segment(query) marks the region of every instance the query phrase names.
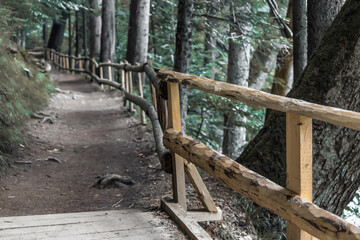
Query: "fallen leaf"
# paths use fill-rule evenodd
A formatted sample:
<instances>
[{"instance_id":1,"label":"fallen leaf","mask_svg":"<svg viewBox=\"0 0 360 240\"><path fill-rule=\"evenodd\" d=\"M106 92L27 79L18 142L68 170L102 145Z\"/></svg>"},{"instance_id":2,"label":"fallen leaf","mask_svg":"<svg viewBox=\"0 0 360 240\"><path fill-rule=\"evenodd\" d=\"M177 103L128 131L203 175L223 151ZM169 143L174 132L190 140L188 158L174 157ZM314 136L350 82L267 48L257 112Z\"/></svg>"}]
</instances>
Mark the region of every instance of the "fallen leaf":
<instances>
[{"instance_id":1,"label":"fallen leaf","mask_svg":"<svg viewBox=\"0 0 360 240\"><path fill-rule=\"evenodd\" d=\"M2 186L1 187L1 188L4 192L6 189Z\"/></svg>"}]
</instances>

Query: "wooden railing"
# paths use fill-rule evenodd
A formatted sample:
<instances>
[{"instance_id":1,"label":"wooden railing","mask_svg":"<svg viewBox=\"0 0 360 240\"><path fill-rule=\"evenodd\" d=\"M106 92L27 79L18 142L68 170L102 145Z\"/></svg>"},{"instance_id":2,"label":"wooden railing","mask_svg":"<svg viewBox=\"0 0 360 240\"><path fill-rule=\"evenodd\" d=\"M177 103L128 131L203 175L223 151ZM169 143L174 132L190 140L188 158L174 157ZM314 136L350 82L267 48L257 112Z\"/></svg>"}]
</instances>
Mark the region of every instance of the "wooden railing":
<instances>
[{"instance_id":1,"label":"wooden railing","mask_svg":"<svg viewBox=\"0 0 360 240\"><path fill-rule=\"evenodd\" d=\"M288 221L287 234L287 239L315 239L311 236L321 239L360 239L360 229L341 218L313 204L312 199L312 119L324 121L360 131L360 113L345 110L311 103L295 99L274 95L244 87L161 69L153 69L148 63L132 66L128 64L106 63L98 63L93 59L86 57L80 57L69 56L47 49L44 55L49 59L60 69L71 72L84 73L100 84L108 85L120 90L124 93L125 99L139 106L148 116L152 123L157 150L163 169L173 174L173 200L162 199L162 206L180 225L194 239L210 239L202 229L197 225L197 221L221 220L222 212L215 205L195 166L199 167L235 191L282 217ZM245 167L181 132L181 124L179 94L179 85L183 85L252 105L264 107L286 112L286 148L287 186L284 188ZM150 81L150 88L152 95L152 104L147 103L141 96L135 96L132 91L132 82L130 72L145 72ZM185 186L185 171L194 186L206 210L201 212L191 212L187 210ZM101 72L104 67L111 67L121 70L121 79L120 83L112 81L111 74L108 79L103 79ZM79 68L74 68L76 61ZM100 71L100 77L95 73ZM141 88L141 81L137 87Z\"/></svg>"}]
</instances>

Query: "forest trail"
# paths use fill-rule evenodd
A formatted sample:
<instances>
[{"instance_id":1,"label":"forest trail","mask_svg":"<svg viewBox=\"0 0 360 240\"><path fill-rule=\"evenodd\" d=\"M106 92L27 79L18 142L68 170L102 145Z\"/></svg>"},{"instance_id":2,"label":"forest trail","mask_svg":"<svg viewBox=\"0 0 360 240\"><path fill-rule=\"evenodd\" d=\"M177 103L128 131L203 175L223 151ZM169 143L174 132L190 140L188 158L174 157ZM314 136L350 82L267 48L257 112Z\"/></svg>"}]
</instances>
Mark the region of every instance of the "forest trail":
<instances>
[{"instance_id":1,"label":"forest trail","mask_svg":"<svg viewBox=\"0 0 360 240\"><path fill-rule=\"evenodd\" d=\"M170 194L171 188L171 177L161 171L158 159L155 152L151 133L123 107L123 102L119 92L111 91L102 92L97 84L91 83L80 75L63 74L54 70L52 75L61 90L52 97L48 107L41 112L51 115L54 120L53 124L46 122L41 124L38 119L32 119L29 123L29 141L27 146L22 146L20 154L14 161L14 165L0 181L1 190L0 201L0 217L79 212L135 209L140 212L153 211L155 219L161 219L162 226L171 230L176 239L186 239L174 223L168 219L167 215L160 210L160 198L166 193ZM135 184L126 186L101 188L91 187L99 178L112 173L131 178ZM42 161L50 157L62 161Z\"/></svg>"}]
</instances>

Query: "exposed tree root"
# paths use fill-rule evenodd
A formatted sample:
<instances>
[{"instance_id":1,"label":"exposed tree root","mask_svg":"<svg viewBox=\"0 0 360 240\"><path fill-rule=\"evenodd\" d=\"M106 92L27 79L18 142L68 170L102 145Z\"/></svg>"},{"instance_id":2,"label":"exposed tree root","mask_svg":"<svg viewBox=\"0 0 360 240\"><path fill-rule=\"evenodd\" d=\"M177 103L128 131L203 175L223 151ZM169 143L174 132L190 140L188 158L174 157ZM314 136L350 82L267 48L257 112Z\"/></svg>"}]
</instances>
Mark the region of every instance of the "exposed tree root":
<instances>
[{"instance_id":1,"label":"exposed tree root","mask_svg":"<svg viewBox=\"0 0 360 240\"><path fill-rule=\"evenodd\" d=\"M46 114L39 112L41 113L33 113L32 112L31 117L35 119L39 119L41 120L40 123L43 124L47 122L51 123L52 125L54 122L53 116L52 118L50 115Z\"/></svg>"},{"instance_id":2,"label":"exposed tree root","mask_svg":"<svg viewBox=\"0 0 360 240\"><path fill-rule=\"evenodd\" d=\"M20 164L24 165L28 165L33 163L30 161L14 161L15 165L16 164L22 165Z\"/></svg>"},{"instance_id":3,"label":"exposed tree root","mask_svg":"<svg viewBox=\"0 0 360 240\"><path fill-rule=\"evenodd\" d=\"M95 182L91 187L97 187L104 188L109 186L122 187L126 187L130 185L134 185L135 183L130 177L118 175L116 174L107 174L103 177L102 177Z\"/></svg>"},{"instance_id":4,"label":"exposed tree root","mask_svg":"<svg viewBox=\"0 0 360 240\"><path fill-rule=\"evenodd\" d=\"M38 159L35 161L50 161L58 163L62 163L62 161L54 157L47 157L49 158L42 159Z\"/></svg>"}]
</instances>

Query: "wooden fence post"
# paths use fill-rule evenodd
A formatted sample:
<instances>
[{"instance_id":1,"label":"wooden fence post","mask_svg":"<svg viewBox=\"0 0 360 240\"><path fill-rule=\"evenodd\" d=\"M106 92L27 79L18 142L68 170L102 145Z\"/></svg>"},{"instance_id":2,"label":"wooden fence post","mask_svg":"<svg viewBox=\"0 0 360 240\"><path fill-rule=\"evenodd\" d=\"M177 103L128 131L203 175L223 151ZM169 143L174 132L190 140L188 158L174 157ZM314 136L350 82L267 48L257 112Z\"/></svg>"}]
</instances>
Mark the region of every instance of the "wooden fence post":
<instances>
[{"instance_id":1,"label":"wooden fence post","mask_svg":"<svg viewBox=\"0 0 360 240\"><path fill-rule=\"evenodd\" d=\"M121 85L123 89L127 91L127 89L125 83L125 73L124 69L120 69L121 72L120 73L121 77L120 75L121 79ZM122 96L125 96L123 92L121 90ZM120 60L120 64L123 64L122 60L121 62Z\"/></svg>"},{"instance_id":2,"label":"wooden fence post","mask_svg":"<svg viewBox=\"0 0 360 240\"><path fill-rule=\"evenodd\" d=\"M143 88L142 79L142 75L139 71L137 74L138 84L138 88L140 97L144 98L143 97ZM145 112L142 110L141 109L140 116L141 120L141 124L146 125L146 121ZM136 65L140 66L140 63L136 63Z\"/></svg>"},{"instance_id":3,"label":"wooden fence post","mask_svg":"<svg viewBox=\"0 0 360 240\"><path fill-rule=\"evenodd\" d=\"M72 68L75 69L76 68L75 65L75 57L76 56L72 55ZM75 73L74 69L72 72L73 76Z\"/></svg>"},{"instance_id":4,"label":"wooden fence post","mask_svg":"<svg viewBox=\"0 0 360 240\"><path fill-rule=\"evenodd\" d=\"M112 67L110 66L108 66L108 71L109 81L113 81L112 76ZM111 63L111 61L109 58L108 63ZM110 85L109 88L109 89L113 89Z\"/></svg>"},{"instance_id":5,"label":"wooden fence post","mask_svg":"<svg viewBox=\"0 0 360 240\"><path fill-rule=\"evenodd\" d=\"M82 69L82 60L79 59L78 62L79 60L79 69ZM81 58L81 54L80 55L79 53L78 58ZM81 75L82 75L81 71L80 74Z\"/></svg>"},{"instance_id":6,"label":"wooden fence post","mask_svg":"<svg viewBox=\"0 0 360 240\"><path fill-rule=\"evenodd\" d=\"M99 69L100 75L100 79L103 79L103 66L100 66ZM105 85L101 84L101 90L104 90L104 86Z\"/></svg>"},{"instance_id":7,"label":"wooden fence post","mask_svg":"<svg viewBox=\"0 0 360 240\"><path fill-rule=\"evenodd\" d=\"M66 62L67 72L70 73L69 59L69 55L66 55Z\"/></svg>"},{"instance_id":8,"label":"wooden fence post","mask_svg":"<svg viewBox=\"0 0 360 240\"><path fill-rule=\"evenodd\" d=\"M286 164L287 168L286 173L286 188L298 194L306 200L312 202L312 119L307 117L289 113L286 113ZM293 223L288 222L287 227L287 239L296 240L306 240L315 239L311 235L292 224Z\"/></svg>"},{"instance_id":9,"label":"wooden fence post","mask_svg":"<svg viewBox=\"0 0 360 240\"><path fill-rule=\"evenodd\" d=\"M178 203L179 203L181 207L185 210L187 209L186 202L185 180L184 163L184 159L175 153L173 156L173 172L172 176L173 186L173 200ZM168 124L169 128L172 128L178 131L181 131L181 122L180 105L179 90L179 86L177 83L173 83L167 82L168 100L168 118L169 122Z\"/></svg>"},{"instance_id":10,"label":"wooden fence post","mask_svg":"<svg viewBox=\"0 0 360 240\"><path fill-rule=\"evenodd\" d=\"M63 55L63 71L66 72L66 55Z\"/></svg>"},{"instance_id":11,"label":"wooden fence post","mask_svg":"<svg viewBox=\"0 0 360 240\"><path fill-rule=\"evenodd\" d=\"M92 61L93 59L92 66L92 72L95 76L96 74L96 67L94 63L95 62L95 58L93 56ZM92 78L93 81L96 79Z\"/></svg>"}]
</instances>

